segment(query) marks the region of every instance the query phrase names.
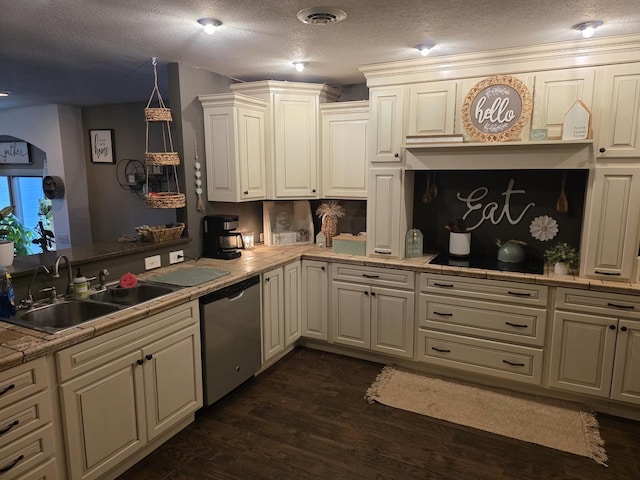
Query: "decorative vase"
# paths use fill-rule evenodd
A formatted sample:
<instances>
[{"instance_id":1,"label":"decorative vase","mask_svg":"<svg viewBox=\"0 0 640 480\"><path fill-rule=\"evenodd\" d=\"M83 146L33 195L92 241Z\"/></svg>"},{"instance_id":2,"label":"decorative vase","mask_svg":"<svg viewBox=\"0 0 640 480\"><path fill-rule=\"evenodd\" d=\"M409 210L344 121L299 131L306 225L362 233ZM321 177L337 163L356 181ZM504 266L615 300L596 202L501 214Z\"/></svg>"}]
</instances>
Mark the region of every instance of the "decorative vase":
<instances>
[{"instance_id":1,"label":"decorative vase","mask_svg":"<svg viewBox=\"0 0 640 480\"><path fill-rule=\"evenodd\" d=\"M554 266L554 273L564 275L568 275L570 270L568 264L564 262L556 262Z\"/></svg>"},{"instance_id":2,"label":"decorative vase","mask_svg":"<svg viewBox=\"0 0 640 480\"><path fill-rule=\"evenodd\" d=\"M450 232L449 251L450 255L456 257L464 257L469 256L470 252L471 234L470 232Z\"/></svg>"},{"instance_id":3,"label":"decorative vase","mask_svg":"<svg viewBox=\"0 0 640 480\"><path fill-rule=\"evenodd\" d=\"M0 265L9 266L13 264L14 258L14 241L0 241Z\"/></svg>"},{"instance_id":4,"label":"decorative vase","mask_svg":"<svg viewBox=\"0 0 640 480\"><path fill-rule=\"evenodd\" d=\"M337 217L329 215L327 215L323 218L321 232L325 234L326 240L326 246L331 248L332 244L332 237L336 236L337 232Z\"/></svg>"}]
</instances>

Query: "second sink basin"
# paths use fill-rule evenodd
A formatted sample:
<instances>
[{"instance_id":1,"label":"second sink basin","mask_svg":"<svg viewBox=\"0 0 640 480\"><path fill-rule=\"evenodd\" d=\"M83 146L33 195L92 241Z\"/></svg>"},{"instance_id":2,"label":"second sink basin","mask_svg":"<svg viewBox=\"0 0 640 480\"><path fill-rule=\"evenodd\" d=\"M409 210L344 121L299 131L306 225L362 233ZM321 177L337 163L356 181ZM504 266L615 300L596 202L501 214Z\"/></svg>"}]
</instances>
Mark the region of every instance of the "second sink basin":
<instances>
[{"instance_id":1,"label":"second sink basin","mask_svg":"<svg viewBox=\"0 0 640 480\"><path fill-rule=\"evenodd\" d=\"M175 291L174 287L144 283L139 283L136 287L127 288L113 287L94 294L90 296L91 299L101 302L105 302L119 305L130 306L154 299Z\"/></svg>"},{"instance_id":2,"label":"second sink basin","mask_svg":"<svg viewBox=\"0 0 640 480\"><path fill-rule=\"evenodd\" d=\"M116 305L94 302L70 300L39 307L19 314L15 318L3 320L11 323L49 333L57 333L63 330L74 327L87 321L103 316L121 309L122 307Z\"/></svg>"}]
</instances>

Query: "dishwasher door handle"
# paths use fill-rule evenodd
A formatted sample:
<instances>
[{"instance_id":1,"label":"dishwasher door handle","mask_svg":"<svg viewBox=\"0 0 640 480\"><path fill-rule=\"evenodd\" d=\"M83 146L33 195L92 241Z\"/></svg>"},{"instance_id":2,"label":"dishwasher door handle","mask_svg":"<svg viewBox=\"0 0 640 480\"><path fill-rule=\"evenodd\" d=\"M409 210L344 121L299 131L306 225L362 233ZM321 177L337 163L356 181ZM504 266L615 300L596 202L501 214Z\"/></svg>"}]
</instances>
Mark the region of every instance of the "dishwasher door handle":
<instances>
[{"instance_id":1,"label":"dishwasher door handle","mask_svg":"<svg viewBox=\"0 0 640 480\"><path fill-rule=\"evenodd\" d=\"M234 296L229 296L225 298L230 301L235 301L243 297L245 292L245 289Z\"/></svg>"}]
</instances>

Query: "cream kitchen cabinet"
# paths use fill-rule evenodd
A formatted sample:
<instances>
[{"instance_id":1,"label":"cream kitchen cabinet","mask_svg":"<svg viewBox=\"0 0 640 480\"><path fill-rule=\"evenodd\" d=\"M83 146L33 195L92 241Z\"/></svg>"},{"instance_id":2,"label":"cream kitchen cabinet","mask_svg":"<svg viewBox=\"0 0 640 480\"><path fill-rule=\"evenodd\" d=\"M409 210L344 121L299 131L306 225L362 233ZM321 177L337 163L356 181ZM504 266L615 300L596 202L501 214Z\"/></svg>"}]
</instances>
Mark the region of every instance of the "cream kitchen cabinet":
<instances>
[{"instance_id":1,"label":"cream kitchen cabinet","mask_svg":"<svg viewBox=\"0 0 640 480\"><path fill-rule=\"evenodd\" d=\"M404 244L403 240L406 229L406 222L401 214L403 198L403 192L411 190L407 188L403 191L403 170L397 169L371 168L369 182L370 195L367 205L367 255L375 254L399 257L403 256L404 250Z\"/></svg>"},{"instance_id":2,"label":"cream kitchen cabinet","mask_svg":"<svg viewBox=\"0 0 640 480\"><path fill-rule=\"evenodd\" d=\"M301 278L301 270L300 261L296 261L263 274L262 354L262 362L264 366L283 352L297 341L301 333L301 305L300 300Z\"/></svg>"},{"instance_id":3,"label":"cream kitchen cabinet","mask_svg":"<svg viewBox=\"0 0 640 480\"><path fill-rule=\"evenodd\" d=\"M130 325L58 352L57 359L63 422L65 433L68 473L70 479L88 479L113 476L112 471L136 452L155 441L160 442L186 424L202 403L201 356L198 301L192 301Z\"/></svg>"},{"instance_id":4,"label":"cream kitchen cabinet","mask_svg":"<svg viewBox=\"0 0 640 480\"><path fill-rule=\"evenodd\" d=\"M331 341L338 344L353 346L405 358L413 358L414 299L414 272L336 264L332 264L331 301Z\"/></svg>"},{"instance_id":5,"label":"cream kitchen cabinet","mask_svg":"<svg viewBox=\"0 0 640 480\"><path fill-rule=\"evenodd\" d=\"M640 203L640 167L624 166L596 166L590 173L589 189L587 195L585 217L582 236L580 276L628 281L634 277L639 241L639 227L640 219L637 208Z\"/></svg>"},{"instance_id":6,"label":"cream kitchen cabinet","mask_svg":"<svg viewBox=\"0 0 640 480\"><path fill-rule=\"evenodd\" d=\"M410 85L409 90L408 121L405 135L448 135L454 133L456 110L456 99L457 83L453 81L436 81Z\"/></svg>"},{"instance_id":7,"label":"cream kitchen cabinet","mask_svg":"<svg viewBox=\"0 0 640 480\"><path fill-rule=\"evenodd\" d=\"M577 100L581 100L588 108L593 109L594 103L595 68L574 68L562 70L556 70L535 73L535 85L532 91L533 97L533 111L531 125L531 129L548 129L548 139L562 139L562 127L565 115L569 108L574 105Z\"/></svg>"},{"instance_id":8,"label":"cream kitchen cabinet","mask_svg":"<svg viewBox=\"0 0 640 480\"><path fill-rule=\"evenodd\" d=\"M322 198L367 198L367 190L369 161L367 151L369 136L369 101L350 102L327 103L320 105L321 123L321 146Z\"/></svg>"},{"instance_id":9,"label":"cream kitchen cabinet","mask_svg":"<svg viewBox=\"0 0 640 480\"><path fill-rule=\"evenodd\" d=\"M555 388L632 403L640 405L640 300L634 296L562 288L558 288L555 308L549 370L549 386Z\"/></svg>"},{"instance_id":10,"label":"cream kitchen cabinet","mask_svg":"<svg viewBox=\"0 0 640 480\"><path fill-rule=\"evenodd\" d=\"M373 88L370 91L370 134L369 138L371 162L402 163L402 153L401 149L404 142L405 89L401 86Z\"/></svg>"},{"instance_id":11,"label":"cream kitchen cabinet","mask_svg":"<svg viewBox=\"0 0 640 480\"><path fill-rule=\"evenodd\" d=\"M198 97L203 107L205 136L207 197L209 201L235 202L266 199L266 160L265 119L267 104L261 100L239 94L217 94Z\"/></svg>"},{"instance_id":12,"label":"cream kitchen cabinet","mask_svg":"<svg viewBox=\"0 0 640 480\"><path fill-rule=\"evenodd\" d=\"M51 389L47 366L48 358L43 357L0 372L0 474L3 479L34 478L45 478L53 480L61 474L57 465L54 426L55 417L50 397Z\"/></svg>"},{"instance_id":13,"label":"cream kitchen cabinet","mask_svg":"<svg viewBox=\"0 0 640 480\"><path fill-rule=\"evenodd\" d=\"M602 116L599 128L597 155L602 158L627 157L640 158L640 63L623 65L609 66L604 69L601 93L601 102Z\"/></svg>"},{"instance_id":14,"label":"cream kitchen cabinet","mask_svg":"<svg viewBox=\"0 0 640 480\"><path fill-rule=\"evenodd\" d=\"M266 128L267 160L267 197L273 199L319 198L319 103L335 101L340 93L334 88L319 84L273 81L259 81L255 82L238 83L231 86L232 91L258 98L268 103Z\"/></svg>"},{"instance_id":15,"label":"cream kitchen cabinet","mask_svg":"<svg viewBox=\"0 0 640 480\"><path fill-rule=\"evenodd\" d=\"M328 339L328 266L327 262L311 260L302 260L302 290L301 294L302 314L302 324L301 333L303 337L327 341Z\"/></svg>"},{"instance_id":16,"label":"cream kitchen cabinet","mask_svg":"<svg viewBox=\"0 0 640 480\"><path fill-rule=\"evenodd\" d=\"M418 326L418 343L416 359L430 364L449 367L527 383L540 384L542 380L543 349L545 341L548 290L546 286L422 273L420 277L421 294L419 299Z\"/></svg>"}]
</instances>

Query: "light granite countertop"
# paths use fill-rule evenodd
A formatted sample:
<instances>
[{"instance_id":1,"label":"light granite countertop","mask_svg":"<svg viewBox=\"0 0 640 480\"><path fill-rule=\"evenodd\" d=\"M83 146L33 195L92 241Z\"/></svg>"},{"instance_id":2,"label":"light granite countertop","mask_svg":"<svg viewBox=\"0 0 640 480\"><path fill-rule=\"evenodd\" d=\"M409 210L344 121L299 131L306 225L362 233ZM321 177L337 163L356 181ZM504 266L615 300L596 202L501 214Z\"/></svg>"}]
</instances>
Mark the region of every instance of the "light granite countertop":
<instances>
[{"instance_id":1,"label":"light granite countertop","mask_svg":"<svg viewBox=\"0 0 640 480\"><path fill-rule=\"evenodd\" d=\"M426 254L422 257L408 259L367 257L335 253L331 250L310 245L270 247L260 246L250 250L243 250L240 258L232 260L223 260L203 258L147 272L137 277L143 280L158 274L195 266L209 267L229 271L229 275L192 287L186 287L157 299L124 309L55 334L49 334L0 321L0 370L49 354L140 320L179 304L196 299L209 293L301 258L358 265L410 270L420 273L434 273L497 280L508 280L517 282L595 290L613 293L640 295L640 284L614 282L581 278L573 275L558 275L547 271L541 275L434 265L428 263L437 253Z\"/></svg>"}]
</instances>

